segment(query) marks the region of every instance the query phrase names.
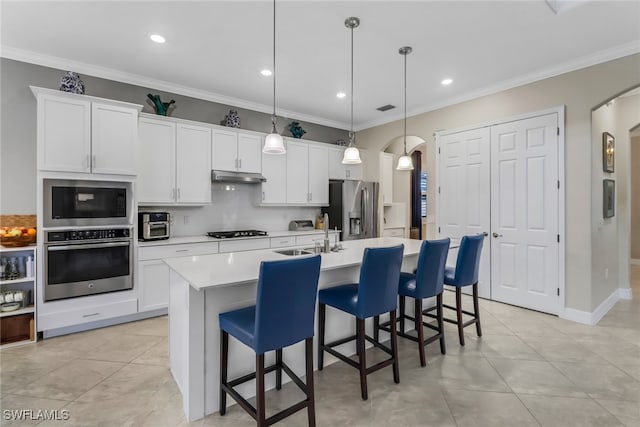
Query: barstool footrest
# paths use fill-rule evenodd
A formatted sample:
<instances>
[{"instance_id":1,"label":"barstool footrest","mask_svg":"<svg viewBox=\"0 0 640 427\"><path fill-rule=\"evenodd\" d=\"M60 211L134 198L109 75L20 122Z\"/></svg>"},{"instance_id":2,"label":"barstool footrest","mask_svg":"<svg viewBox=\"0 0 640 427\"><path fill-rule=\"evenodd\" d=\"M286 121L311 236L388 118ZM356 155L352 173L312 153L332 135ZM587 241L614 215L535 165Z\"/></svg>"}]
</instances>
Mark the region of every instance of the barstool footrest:
<instances>
[{"instance_id":1,"label":"barstool footrest","mask_svg":"<svg viewBox=\"0 0 640 427\"><path fill-rule=\"evenodd\" d=\"M353 336L334 341L333 342L324 344L320 349L343 361L356 369L360 369L359 363L332 348L333 347L355 340L358 336L354 335ZM373 372L394 362L392 350L378 342L371 337L365 334L364 336L365 340L371 343L376 347L388 354L391 358L381 362L366 369L368 373ZM374 369L370 371L373 367Z\"/></svg>"},{"instance_id":2,"label":"barstool footrest","mask_svg":"<svg viewBox=\"0 0 640 427\"><path fill-rule=\"evenodd\" d=\"M221 384L221 388L241 406L246 411L257 421L257 412L256 408L233 388L238 385L247 382L256 378L256 372L254 372ZM265 422L267 426L271 425L303 409L308 407L309 403L309 397L288 407L266 419ZM305 383L290 369L283 360L281 368L300 389L307 397L309 394L309 389ZM278 370L278 365L274 364L264 369L265 374Z\"/></svg>"},{"instance_id":3,"label":"barstool footrest","mask_svg":"<svg viewBox=\"0 0 640 427\"><path fill-rule=\"evenodd\" d=\"M426 327L438 332L438 333L430 337L424 339L424 345L431 343L441 338L443 335L437 327L423 321L422 324ZM418 342L418 338L414 336L410 335L403 331L396 331L397 335L415 342ZM390 333L390 320L380 324L378 328L386 332ZM404 317L413 321L416 318L406 315ZM398 316L398 321L400 319Z\"/></svg>"}]
</instances>

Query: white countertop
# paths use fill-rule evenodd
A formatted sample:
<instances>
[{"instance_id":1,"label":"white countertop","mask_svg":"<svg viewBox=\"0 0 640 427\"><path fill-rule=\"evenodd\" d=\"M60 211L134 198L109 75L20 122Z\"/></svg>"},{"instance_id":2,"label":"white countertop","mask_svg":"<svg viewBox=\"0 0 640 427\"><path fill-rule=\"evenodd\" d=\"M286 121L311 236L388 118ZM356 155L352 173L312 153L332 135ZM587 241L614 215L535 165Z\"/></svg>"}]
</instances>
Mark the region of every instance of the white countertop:
<instances>
[{"instance_id":1,"label":"white countertop","mask_svg":"<svg viewBox=\"0 0 640 427\"><path fill-rule=\"evenodd\" d=\"M273 252L278 249L259 250L199 256L191 256L162 259L166 264L186 280L194 288L198 290L226 286L258 280L260 262L266 261L292 259L293 257ZM418 254L423 241L391 237L379 238L356 240L342 242L344 250L321 255L322 257L321 270L329 270L361 264L364 249L368 247L381 247L405 244L404 252L405 256Z\"/></svg>"},{"instance_id":2,"label":"white countertop","mask_svg":"<svg viewBox=\"0 0 640 427\"><path fill-rule=\"evenodd\" d=\"M171 237L168 239L161 240L141 241L138 242L139 247L157 246L183 244L231 241L251 239L277 238L281 237L310 235L321 234L325 233L321 230L312 229L314 230L294 231L276 231L268 232L267 236L238 237L236 238L225 238L221 239L217 238L213 238L206 235ZM329 233L335 233L335 230L330 230Z\"/></svg>"}]
</instances>

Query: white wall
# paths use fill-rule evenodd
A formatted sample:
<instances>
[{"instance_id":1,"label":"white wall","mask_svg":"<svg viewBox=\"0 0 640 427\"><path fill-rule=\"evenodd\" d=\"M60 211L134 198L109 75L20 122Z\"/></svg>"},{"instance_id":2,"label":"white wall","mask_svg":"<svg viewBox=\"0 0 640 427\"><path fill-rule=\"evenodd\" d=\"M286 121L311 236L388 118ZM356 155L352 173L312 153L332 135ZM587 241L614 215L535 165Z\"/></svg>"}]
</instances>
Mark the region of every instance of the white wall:
<instances>
[{"instance_id":1,"label":"white wall","mask_svg":"<svg viewBox=\"0 0 640 427\"><path fill-rule=\"evenodd\" d=\"M631 232L630 230L631 248L631 258L635 260L640 260L640 136L633 136L637 133L640 133L640 129L632 133L630 148L630 173L631 177L630 190L631 197L630 202L631 207L630 212Z\"/></svg>"},{"instance_id":2,"label":"white wall","mask_svg":"<svg viewBox=\"0 0 640 427\"><path fill-rule=\"evenodd\" d=\"M435 148L432 135L438 130L460 128L565 105L565 123L566 219L566 307L589 312L601 302L592 300L592 270L584 267L592 263L592 251L591 218L594 214L591 202L592 159L591 140L591 110L613 96L640 84L640 53L536 82L408 118L407 123L407 134L418 136L427 141L427 172L435 179ZM403 132L402 120L359 131L359 140L364 147L383 151ZM398 154L401 149L397 144L387 150ZM432 180L431 189L438 185ZM593 256L605 256L601 252Z\"/></svg>"},{"instance_id":3,"label":"white wall","mask_svg":"<svg viewBox=\"0 0 640 427\"><path fill-rule=\"evenodd\" d=\"M268 231L282 231L288 229L288 225L291 220L305 219L314 220L320 212L320 208L304 207L260 207L255 204L260 194L260 185L235 184L231 185L217 184L212 184L212 204L201 207L139 207L139 211L165 211L170 213L173 223L171 230L171 236L186 236L203 235L210 231L253 229Z\"/></svg>"}]
</instances>

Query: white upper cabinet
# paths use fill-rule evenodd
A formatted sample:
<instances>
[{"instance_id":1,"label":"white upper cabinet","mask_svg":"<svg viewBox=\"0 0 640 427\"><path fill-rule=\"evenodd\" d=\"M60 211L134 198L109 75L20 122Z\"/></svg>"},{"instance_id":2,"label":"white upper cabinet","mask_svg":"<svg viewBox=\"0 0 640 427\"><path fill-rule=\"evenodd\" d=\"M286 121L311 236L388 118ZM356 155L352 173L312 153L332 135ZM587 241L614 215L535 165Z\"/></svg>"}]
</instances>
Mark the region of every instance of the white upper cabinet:
<instances>
[{"instance_id":1,"label":"white upper cabinet","mask_svg":"<svg viewBox=\"0 0 640 427\"><path fill-rule=\"evenodd\" d=\"M328 152L328 148L314 145L309 145L309 165L308 169L309 181L309 203L314 204L329 204L329 191Z\"/></svg>"},{"instance_id":2,"label":"white upper cabinet","mask_svg":"<svg viewBox=\"0 0 640 427\"><path fill-rule=\"evenodd\" d=\"M136 147L138 135L137 133L138 111L133 109L116 106L99 104L94 102L92 106L92 172L110 174L136 175Z\"/></svg>"},{"instance_id":3,"label":"white upper cabinet","mask_svg":"<svg viewBox=\"0 0 640 427\"><path fill-rule=\"evenodd\" d=\"M328 148L318 144L288 140L287 142L286 165L286 200L288 204L292 204L303 205L307 204L316 205L324 205L328 204L329 159Z\"/></svg>"},{"instance_id":4,"label":"white upper cabinet","mask_svg":"<svg viewBox=\"0 0 640 427\"><path fill-rule=\"evenodd\" d=\"M222 129L214 129L212 138L212 165L215 170L261 173L261 151L262 139L261 135L247 132L230 131Z\"/></svg>"},{"instance_id":5,"label":"white upper cabinet","mask_svg":"<svg viewBox=\"0 0 640 427\"><path fill-rule=\"evenodd\" d=\"M176 124L172 122L146 118L140 118L139 122L138 165L138 173L136 185L137 199L139 203L173 203L176 174L175 154L176 150Z\"/></svg>"},{"instance_id":6,"label":"white upper cabinet","mask_svg":"<svg viewBox=\"0 0 640 427\"><path fill-rule=\"evenodd\" d=\"M38 101L37 113L38 169L48 171L134 175L136 171L135 149L138 136L138 113L142 107L137 105L87 96L67 93L44 88L30 87Z\"/></svg>"},{"instance_id":7,"label":"white upper cabinet","mask_svg":"<svg viewBox=\"0 0 640 427\"><path fill-rule=\"evenodd\" d=\"M260 173L262 168L262 137L256 134L240 133L238 135L238 171L256 173Z\"/></svg>"},{"instance_id":8,"label":"white upper cabinet","mask_svg":"<svg viewBox=\"0 0 640 427\"><path fill-rule=\"evenodd\" d=\"M174 119L166 119L142 117L139 124L137 196L138 204L206 204L211 202L211 183L210 179L211 167L211 128L178 122Z\"/></svg>"},{"instance_id":9,"label":"white upper cabinet","mask_svg":"<svg viewBox=\"0 0 640 427\"><path fill-rule=\"evenodd\" d=\"M289 141L287 141L286 164L286 202L292 204L308 204L309 200L309 174L308 169L309 161L308 154L309 152L307 143Z\"/></svg>"},{"instance_id":10,"label":"white upper cabinet","mask_svg":"<svg viewBox=\"0 0 640 427\"><path fill-rule=\"evenodd\" d=\"M287 201L287 154L269 154L261 153L262 161L262 174L267 180L261 184L262 189L260 202L264 204L285 204Z\"/></svg>"},{"instance_id":11,"label":"white upper cabinet","mask_svg":"<svg viewBox=\"0 0 640 427\"><path fill-rule=\"evenodd\" d=\"M211 128L178 123L177 128L176 173L176 203L209 203L211 199L211 142L212 132Z\"/></svg>"},{"instance_id":12,"label":"white upper cabinet","mask_svg":"<svg viewBox=\"0 0 640 427\"><path fill-rule=\"evenodd\" d=\"M383 203L385 205L390 205L393 201L393 172L394 168L393 161L393 155L390 153L380 153L380 171L381 187Z\"/></svg>"},{"instance_id":13,"label":"white upper cabinet","mask_svg":"<svg viewBox=\"0 0 640 427\"><path fill-rule=\"evenodd\" d=\"M211 159L212 169L217 170L236 171L237 169L238 132L234 131L218 129L213 129L212 136L212 148Z\"/></svg>"},{"instance_id":14,"label":"white upper cabinet","mask_svg":"<svg viewBox=\"0 0 640 427\"><path fill-rule=\"evenodd\" d=\"M332 147L328 148L329 154L329 179L344 180L362 180L362 164L348 165L342 164L342 160L344 156L345 147L339 147L337 148ZM361 156L364 150L360 150Z\"/></svg>"}]
</instances>

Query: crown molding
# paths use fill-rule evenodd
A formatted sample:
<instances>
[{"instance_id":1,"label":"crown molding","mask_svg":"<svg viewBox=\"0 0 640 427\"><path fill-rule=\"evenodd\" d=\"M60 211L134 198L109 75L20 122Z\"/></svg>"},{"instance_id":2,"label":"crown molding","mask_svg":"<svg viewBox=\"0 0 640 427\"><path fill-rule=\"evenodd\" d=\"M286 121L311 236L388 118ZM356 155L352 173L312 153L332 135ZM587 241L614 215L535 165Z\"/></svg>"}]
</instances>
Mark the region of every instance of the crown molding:
<instances>
[{"instance_id":1,"label":"crown molding","mask_svg":"<svg viewBox=\"0 0 640 427\"><path fill-rule=\"evenodd\" d=\"M63 58L3 45L0 48L0 57L57 69L64 71L72 70L78 73L119 82L191 97L239 108L261 112L267 114L272 114L273 105L267 105L224 95L149 77ZM297 120L345 130L349 129L350 125L346 123L284 109L276 109L278 117Z\"/></svg>"},{"instance_id":2,"label":"crown molding","mask_svg":"<svg viewBox=\"0 0 640 427\"><path fill-rule=\"evenodd\" d=\"M525 75L501 82L460 96L447 98L439 102L425 105L407 112L407 117L411 117L453 105L496 93L570 72L635 54L640 53L640 40L639 40L601 51L569 61ZM403 119L404 115L400 112L391 116L366 122L356 126L356 131L367 129Z\"/></svg>"}]
</instances>

